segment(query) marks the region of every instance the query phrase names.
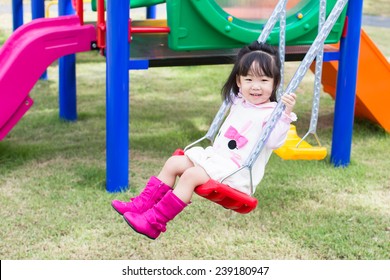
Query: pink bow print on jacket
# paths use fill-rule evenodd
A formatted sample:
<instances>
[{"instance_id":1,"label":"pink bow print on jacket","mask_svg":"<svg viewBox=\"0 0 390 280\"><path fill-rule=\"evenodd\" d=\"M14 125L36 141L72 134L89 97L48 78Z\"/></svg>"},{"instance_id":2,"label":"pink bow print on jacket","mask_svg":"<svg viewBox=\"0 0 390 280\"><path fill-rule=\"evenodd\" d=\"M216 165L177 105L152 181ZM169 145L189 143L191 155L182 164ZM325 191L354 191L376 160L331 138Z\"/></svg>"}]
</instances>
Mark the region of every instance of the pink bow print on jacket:
<instances>
[{"instance_id":1,"label":"pink bow print on jacket","mask_svg":"<svg viewBox=\"0 0 390 280\"><path fill-rule=\"evenodd\" d=\"M232 126L230 126L225 133L224 136L229 139L235 140L236 144L236 147L239 148L243 147L248 141L246 137L242 135ZM230 144L229 147L230 149Z\"/></svg>"}]
</instances>

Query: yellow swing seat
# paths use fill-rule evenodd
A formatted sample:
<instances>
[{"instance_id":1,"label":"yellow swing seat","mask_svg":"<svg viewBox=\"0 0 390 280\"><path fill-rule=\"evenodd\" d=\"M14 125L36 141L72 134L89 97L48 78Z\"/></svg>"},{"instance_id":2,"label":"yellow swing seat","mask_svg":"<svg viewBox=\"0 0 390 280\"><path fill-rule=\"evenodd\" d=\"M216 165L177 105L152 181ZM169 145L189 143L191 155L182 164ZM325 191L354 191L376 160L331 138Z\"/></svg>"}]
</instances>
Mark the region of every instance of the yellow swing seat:
<instances>
[{"instance_id":1,"label":"yellow swing seat","mask_svg":"<svg viewBox=\"0 0 390 280\"><path fill-rule=\"evenodd\" d=\"M287 139L284 145L274 151L278 156L285 160L321 160L325 158L327 154L327 148L320 146L313 146L305 141L303 141L297 146L302 139L297 134L295 125L290 125L290 129L287 135Z\"/></svg>"}]
</instances>

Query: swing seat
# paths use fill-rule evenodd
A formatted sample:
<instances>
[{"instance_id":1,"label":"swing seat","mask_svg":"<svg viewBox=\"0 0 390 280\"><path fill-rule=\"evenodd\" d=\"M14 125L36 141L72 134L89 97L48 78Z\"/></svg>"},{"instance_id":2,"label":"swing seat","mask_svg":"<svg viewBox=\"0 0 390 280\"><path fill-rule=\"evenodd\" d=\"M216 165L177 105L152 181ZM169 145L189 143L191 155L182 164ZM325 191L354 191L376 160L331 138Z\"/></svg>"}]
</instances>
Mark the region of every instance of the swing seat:
<instances>
[{"instance_id":1,"label":"swing seat","mask_svg":"<svg viewBox=\"0 0 390 280\"><path fill-rule=\"evenodd\" d=\"M305 141L301 142L297 148L297 144L302 140L297 134L295 125L290 125L290 129L287 135L287 139L284 145L274 151L278 156L285 160L321 160L325 158L327 154L327 150L325 147L317 146L313 146Z\"/></svg>"},{"instance_id":2,"label":"swing seat","mask_svg":"<svg viewBox=\"0 0 390 280\"><path fill-rule=\"evenodd\" d=\"M250 212L257 207L257 199L237 190L230 187L217 181L211 179L204 184L199 186L195 189L195 193L220 205L227 209L230 209L241 214L245 214Z\"/></svg>"},{"instance_id":3,"label":"swing seat","mask_svg":"<svg viewBox=\"0 0 390 280\"><path fill-rule=\"evenodd\" d=\"M245 214L250 212L257 207L258 202L257 199L237 190L230 187L217 181L211 179L204 184L203 184L195 188L195 193L202 197L203 197L220 205L227 209L230 209L241 214ZM172 155L184 155L184 151L178 148Z\"/></svg>"}]
</instances>

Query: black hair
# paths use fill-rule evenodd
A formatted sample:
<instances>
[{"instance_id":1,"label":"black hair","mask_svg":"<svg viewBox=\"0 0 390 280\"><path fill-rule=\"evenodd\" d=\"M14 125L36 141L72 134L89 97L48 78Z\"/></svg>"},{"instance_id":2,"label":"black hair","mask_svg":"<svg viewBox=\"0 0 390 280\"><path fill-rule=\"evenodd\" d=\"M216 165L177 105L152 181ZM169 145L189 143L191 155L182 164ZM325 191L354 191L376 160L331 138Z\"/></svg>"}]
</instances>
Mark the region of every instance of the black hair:
<instances>
[{"instance_id":1,"label":"black hair","mask_svg":"<svg viewBox=\"0 0 390 280\"><path fill-rule=\"evenodd\" d=\"M254 75L264 75L274 79L273 90L270 99L272 101L276 101L276 92L281 80L281 72L280 74L281 64L279 54L277 49L265 43L260 43L256 41L244 47L238 52L233 68L227 80L223 86L221 92L223 99L228 101L232 101L231 91L236 96L238 95L239 89L236 82L236 76L246 76L249 71L255 71ZM254 61L258 67L252 68Z\"/></svg>"}]
</instances>

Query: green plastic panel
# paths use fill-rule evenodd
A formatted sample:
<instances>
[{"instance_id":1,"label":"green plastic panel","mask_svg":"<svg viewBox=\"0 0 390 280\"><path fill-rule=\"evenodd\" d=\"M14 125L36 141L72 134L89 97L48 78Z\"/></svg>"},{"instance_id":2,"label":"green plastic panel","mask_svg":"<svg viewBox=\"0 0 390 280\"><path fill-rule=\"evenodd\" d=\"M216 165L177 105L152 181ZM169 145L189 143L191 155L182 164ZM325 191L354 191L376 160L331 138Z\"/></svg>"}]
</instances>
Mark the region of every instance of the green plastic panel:
<instances>
[{"instance_id":1,"label":"green plastic panel","mask_svg":"<svg viewBox=\"0 0 390 280\"><path fill-rule=\"evenodd\" d=\"M165 0L131 0L130 3L130 8L146 7L155 5L163 3L165 3ZM97 11L97 0L92 0L91 3L92 9L93 11ZM106 2L106 0L105 0L105 4Z\"/></svg>"},{"instance_id":2,"label":"green plastic panel","mask_svg":"<svg viewBox=\"0 0 390 280\"><path fill-rule=\"evenodd\" d=\"M174 50L199 50L212 49L235 48L240 47L253 41L257 40L267 19L260 20L256 22L243 20L232 16L224 11L214 0L166 0L167 10L167 19L168 25L171 29L168 38L169 47ZM287 11L286 36L286 45L290 46L297 45L310 45L314 40L318 32L319 4L319 0L303 0L293 8ZM325 41L326 44L337 43L340 39L342 34L346 12L345 8ZM277 24L267 40L268 44L278 45L279 41L279 27ZM327 16L330 13L337 0L327 0Z\"/></svg>"}]
</instances>

